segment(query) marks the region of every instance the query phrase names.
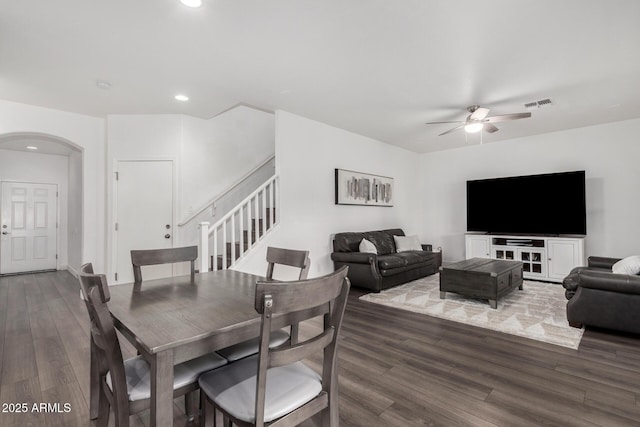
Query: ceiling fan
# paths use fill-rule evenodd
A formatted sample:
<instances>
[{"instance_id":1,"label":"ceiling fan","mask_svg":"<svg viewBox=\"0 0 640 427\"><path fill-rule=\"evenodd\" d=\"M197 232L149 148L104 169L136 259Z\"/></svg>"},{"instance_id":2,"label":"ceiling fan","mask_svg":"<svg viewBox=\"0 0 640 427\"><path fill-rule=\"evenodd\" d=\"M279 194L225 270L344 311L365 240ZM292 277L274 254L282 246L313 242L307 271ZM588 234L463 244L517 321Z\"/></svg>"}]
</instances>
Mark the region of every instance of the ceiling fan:
<instances>
[{"instance_id":1,"label":"ceiling fan","mask_svg":"<svg viewBox=\"0 0 640 427\"><path fill-rule=\"evenodd\" d=\"M468 133L474 133L483 130L490 133L497 132L499 129L491 123L507 121L531 117L531 112L500 115L487 117L490 110L489 108L484 108L477 105L473 105L466 108L469 113L470 113L466 120L454 121L445 121L429 122L425 124L444 124L461 123L461 124L438 135L439 136L445 135L455 131L463 129Z\"/></svg>"}]
</instances>

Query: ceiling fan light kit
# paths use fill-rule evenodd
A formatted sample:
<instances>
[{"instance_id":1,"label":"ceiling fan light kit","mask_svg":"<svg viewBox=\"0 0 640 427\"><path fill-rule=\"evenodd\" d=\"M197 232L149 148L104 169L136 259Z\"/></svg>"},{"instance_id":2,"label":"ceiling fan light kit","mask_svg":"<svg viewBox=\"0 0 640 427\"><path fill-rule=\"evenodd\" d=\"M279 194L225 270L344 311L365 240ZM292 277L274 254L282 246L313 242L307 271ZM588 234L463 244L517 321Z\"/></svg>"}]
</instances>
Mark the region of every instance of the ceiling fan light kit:
<instances>
[{"instance_id":1,"label":"ceiling fan light kit","mask_svg":"<svg viewBox=\"0 0 640 427\"><path fill-rule=\"evenodd\" d=\"M464 128L465 132L470 133L476 133L482 130L483 128L483 123L477 122L475 123L469 123L464 126Z\"/></svg>"}]
</instances>

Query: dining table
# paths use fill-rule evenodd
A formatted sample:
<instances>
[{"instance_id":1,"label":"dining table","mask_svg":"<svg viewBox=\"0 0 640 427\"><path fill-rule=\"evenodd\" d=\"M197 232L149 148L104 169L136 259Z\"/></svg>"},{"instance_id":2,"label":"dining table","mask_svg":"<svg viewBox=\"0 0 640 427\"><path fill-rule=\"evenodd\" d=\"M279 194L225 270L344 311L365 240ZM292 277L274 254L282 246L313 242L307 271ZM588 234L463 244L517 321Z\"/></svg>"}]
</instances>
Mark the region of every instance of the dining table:
<instances>
[{"instance_id":1,"label":"dining table","mask_svg":"<svg viewBox=\"0 0 640 427\"><path fill-rule=\"evenodd\" d=\"M189 275L150 280L135 284L124 284L111 286L109 308L116 327L149 363L151 379L150 422L151 426L173 426L173 365L193 359L216 350L260 336L261 315L255 310L255 284L264 277L233 270L219 270L196 274L192 279ZM97 418L99 377L92 348L90 410L92 418ZM277 328L290 324L291 317L274 316L272 327Z\"/></svg>"}]
</instances>

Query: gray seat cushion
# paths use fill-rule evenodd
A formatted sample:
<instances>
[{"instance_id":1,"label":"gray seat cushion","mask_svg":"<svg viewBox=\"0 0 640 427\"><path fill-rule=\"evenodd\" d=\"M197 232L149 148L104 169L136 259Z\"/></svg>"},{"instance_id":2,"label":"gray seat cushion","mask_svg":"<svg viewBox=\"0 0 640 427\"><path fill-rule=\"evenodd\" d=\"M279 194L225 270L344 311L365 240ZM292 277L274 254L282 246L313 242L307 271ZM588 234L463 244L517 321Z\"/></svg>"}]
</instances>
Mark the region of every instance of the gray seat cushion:
<instances>
[{"instance_id":1,"label":"gray seat cushion","mask_svg":"<svg viewBox=\"0 0 640 427\"><path fill-rule=\"evenodd\" d=\"M259 349L259 338L254 338L223 349L217 352L230 362L234 362L241 359L258 353ZM282 330L272 331L269 347L274 348L283 344L289 340L289 334L286 330Z\"/></svg>"},{"instance_id":2,"label":"gray seat cushion","mask_svg":"<svg viewBox=\"0 0 640 427\"><path fill-rule=\"evenodd\" d=\"M206 393L215 404L237 419L247 422L255 422L256 379L258 364L258 355L228 365L220 369L202 375L198 381L202 392ZM321 377L302 362L297 362L292 364L268 369L266 385L265 412L265 421L269 422L283 416L310 401L322 391Z\"/></svg>"},{"instance_id":3,"label":"gray seat cushion","mask_svg":"<svg viewBox=\"0 0 640 427\"><path fill-rule=\"evenodd\" d=\"M227 360L216 353L211 353L195 359L185 362L174 367L174 390L196 382L200 374L218 368L227 364ZM124 361L125 374L126 378L129 397L129 401L136 401L150 398L150 365L140 356L138 356ZM106 373L106 381L110 389L112 389L110 373Z\"/></svg>"}]
</instances>

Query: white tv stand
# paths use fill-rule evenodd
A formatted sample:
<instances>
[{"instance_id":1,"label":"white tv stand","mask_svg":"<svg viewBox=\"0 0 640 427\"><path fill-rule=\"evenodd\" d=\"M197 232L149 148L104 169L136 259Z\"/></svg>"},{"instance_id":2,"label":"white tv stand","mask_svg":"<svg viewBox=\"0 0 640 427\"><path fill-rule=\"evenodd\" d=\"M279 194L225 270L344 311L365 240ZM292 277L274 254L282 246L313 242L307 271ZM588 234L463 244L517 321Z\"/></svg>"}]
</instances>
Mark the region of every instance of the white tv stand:
<instances>
[{"instance_id":1,"label":"white tv stand","mask_svg":"<svg viewBox=\"0 0 640 427\"><path fill-rule=\"evenodd\" d=\"M573 267L586 265L584 259L584 237L578 236L561 236L557 237L498 235L466 233L465 237L466 259L477 257L483 258L514 260L523 262L523 277L533 279L556 282L561 282L568 274Z\"/></svg>"}]
</instances>

